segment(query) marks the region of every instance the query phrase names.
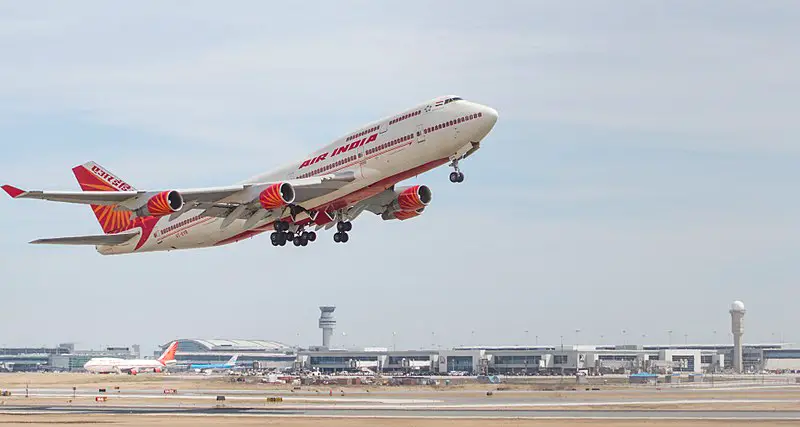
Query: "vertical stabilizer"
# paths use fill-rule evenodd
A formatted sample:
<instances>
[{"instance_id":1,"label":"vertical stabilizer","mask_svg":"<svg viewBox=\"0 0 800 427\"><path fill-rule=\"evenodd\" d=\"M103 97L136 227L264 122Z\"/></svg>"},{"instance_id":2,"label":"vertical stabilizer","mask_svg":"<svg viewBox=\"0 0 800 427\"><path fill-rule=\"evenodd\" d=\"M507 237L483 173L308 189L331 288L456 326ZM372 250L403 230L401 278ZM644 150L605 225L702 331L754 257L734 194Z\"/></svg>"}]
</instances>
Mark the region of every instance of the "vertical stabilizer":
<instances>
[{"instance_id":1,"label":"vertical stabilizer","mask_svg":"<svg viewBox=\"0 0 800 427\"><path fill-rule=\"evenodd\" d=\"M178 345L178 341L173 341L170 345L158 359L158 361L164 364L175 361L175 356L177 349Z\"/></svg>"},{"instance_id":2,"label":"vertical stabilizer","mask_svg":"<svg viewBox=\"0 0 800 427\"><path fill-rule=\"evenodd\" d=\"M94 162L90 162L77 166L73 168L73 172L80 186L83 191L134 191L135 189L117 176ZM93 211L104 232L108 234L118 233L134 227L130 212L120 211L114 210L115 206L99 205L90 205Z\"/></svg>"}]
</instances>

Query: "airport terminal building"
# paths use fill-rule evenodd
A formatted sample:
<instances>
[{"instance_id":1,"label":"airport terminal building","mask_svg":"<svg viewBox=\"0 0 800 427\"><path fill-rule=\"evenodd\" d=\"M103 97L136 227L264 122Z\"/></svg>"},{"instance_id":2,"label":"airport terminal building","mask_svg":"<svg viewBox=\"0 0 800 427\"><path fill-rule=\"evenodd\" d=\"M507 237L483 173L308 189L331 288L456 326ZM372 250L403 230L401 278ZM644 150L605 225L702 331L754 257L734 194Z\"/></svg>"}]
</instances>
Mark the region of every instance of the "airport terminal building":
<instances>
[{"instance_id":1,"label":"airport terminal building","mask_svg":"<svg viewBox=\"0 0 800 427\"><path fill-rule=\"evenodd\" d=\"M692 344L672 345L490 346L466 346L433 350L391 350L386 348L330 349L319 347L300 349L274 341L233 339L179 339L175 369L184 369L191 364L224 363L234 355L238 355L238 365L259 370L307 370L328 373L343 372L382 373L415 375L478 374L517 375L570 375L579 371L592 375L639 372L680 373L702 373L731 371L733 345ZM0 371L80 371L91 357L138 358L139 346L121 347L107 347L101 350L76 350L72 344L62 344L56 347L16 348L0 348ZM775 343L744 345L743 357L745 372L800 370L800 351ZM157 357L171 342L167 342L152 357Z\"/></svg>"},{"instance_id":2,"label":"airport terminal building","mask_svg":"<svg viewBox=\"0 0 800 427\"><path fill-rule=\"evenodd\" d=\"M259 369L285 369L294 367L297 357L296 349L276 341L232 339L177 339L178 347L175 357L178 367L187 366L194 364L207 364L224 363L234 355L238 355L238 364L244 366L255 367ZM160 349L153 356L158 357L169 345L172 341L162 345Z\"/></svg>"},{"instance_id":3,"label":"airport terminal building","mask_svg":"<svg viewBox=\"0 0 800 427\"><path fill-rule=\"evenodd\" d=\"M98 350L76 350L73 343L64 343L54 347L36 347L0 348L0 372L5 371L23 372L28 371L71 371L82 370L84 365L90 358L98 357L136 358L140 356L140 350L138 345L126 346L111 346Z\"/></svg>"}]
</instances>

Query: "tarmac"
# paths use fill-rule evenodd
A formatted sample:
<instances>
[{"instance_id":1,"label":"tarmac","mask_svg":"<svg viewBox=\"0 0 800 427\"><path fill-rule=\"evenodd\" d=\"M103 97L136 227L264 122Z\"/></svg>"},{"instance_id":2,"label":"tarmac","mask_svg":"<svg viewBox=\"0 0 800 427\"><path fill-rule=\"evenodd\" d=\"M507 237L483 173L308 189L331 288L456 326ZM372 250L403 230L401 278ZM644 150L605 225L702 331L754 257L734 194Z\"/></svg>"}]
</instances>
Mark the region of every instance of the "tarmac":
<instances>
[{"instance_id":1,"label":"tarmac","mask_svg":"<svg viewBox=\"0 0 800 427\"><path fill-rule=\"evenodd\" d=\"M226 424L245 424L254 419L271 419L270 425L316 425L323 420L381 420L381 426L393 419L427 421L413 425L449 425L446 421L489 420L500 421L516 420L517 425L550 425L554 422L601 426L622 423L632 425L704 425L716 423L720 425L757 422L761 425L800 424L800 385L719 384L717 389L698 384L664 387L619 386L602 389L585 387L555 391L528 390L523 387L501 388L497 385L477 385L433 388L424 386L401 388L366 386L328 387L306 387L296 390L291 387L256 384L233 384L222 378L202 381L152 376L132 379L121 376L83 376L76 374L64 375L57 381L47 375L38 374L11 382L12 387L3 388L4 376L0 375L0 389L11 391L11 396L0 398L0 424L25 418L26 422L114 422L135 419L166 425L187 417L208 420L224 418ZM268 401L267 397L280 397L280 402ZM174 387L177 393L164 393Z\"/></svg>"}]
</instances>

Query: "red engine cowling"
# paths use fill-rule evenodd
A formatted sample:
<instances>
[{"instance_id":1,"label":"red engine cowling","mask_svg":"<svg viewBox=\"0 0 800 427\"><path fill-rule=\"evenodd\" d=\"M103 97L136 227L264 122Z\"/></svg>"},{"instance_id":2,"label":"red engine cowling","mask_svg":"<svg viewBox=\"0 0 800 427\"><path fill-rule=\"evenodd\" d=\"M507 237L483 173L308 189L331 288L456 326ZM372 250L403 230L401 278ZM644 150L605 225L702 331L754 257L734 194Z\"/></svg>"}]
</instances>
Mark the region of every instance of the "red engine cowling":
<instances>
[{"instance_id":1,"label":"red engine cowling","mask_svg":"<svg viewBox=\"0 0 800 427\"><path fill-rule=\"evenodd\" d=\"M406 188L400 191L396 199L392 204L393 211L405 211L409 212L421 209L428 205L432 199L432 192L426 185L418 185Z\"/></svg>"},{"instance_id":2,"label":"red engine cowling","mask_svg":"<svg viewBox=\"0 0 800 427\"><path fill-rule=\"evenodd\" d=\"M131 369L130 371L130 375L137 375L138 371L135 369Z\"/></svg>"},{"instance_id":3,"label":"red engine cowling","mask_svg":"<svg viewBox=\"0 0 800 427\"><path fill-rule=\"evenodd\" d=\"M153 369L154 373L161 373L162 371L162 369L157 367Z\"/></svg>"},{"instance_id":4,"label":"red engine cowling","mask_svg":"<svg viewBox=\"0 0 800 427\"><path fill-rule=\"evenodd\" d=\"M271 185L261 192L259 196L259 201L262 207L268 210L282 208L295 201L295 192L291 184L285 182L277 183Z\"/></svg>"},{"instance_id":5,"label":"red engine cowling","mask_svg":"<svg viewBox=\"0 0 800 427\"><path fill-rule=\"evenodd\" d=\"M172 190L170 191L163 191L151 197L143 208L138 211L139 216L150 216L159 217L174 213L182 209L184 204L183 198L179 192Z\"/></svg>"},{"instance_id":6,"label":"red engine cowling","mask_svg":"<svg viewBox=\"0 0 800 427\"><path fill-rule=\"evenodd\" d=\"M399 219L400 221L404 221L421 215L424 210L425 212L425 208L420 208L414 211L395 211L385 215L383 219Z\"/></svg>"}]
</instances>

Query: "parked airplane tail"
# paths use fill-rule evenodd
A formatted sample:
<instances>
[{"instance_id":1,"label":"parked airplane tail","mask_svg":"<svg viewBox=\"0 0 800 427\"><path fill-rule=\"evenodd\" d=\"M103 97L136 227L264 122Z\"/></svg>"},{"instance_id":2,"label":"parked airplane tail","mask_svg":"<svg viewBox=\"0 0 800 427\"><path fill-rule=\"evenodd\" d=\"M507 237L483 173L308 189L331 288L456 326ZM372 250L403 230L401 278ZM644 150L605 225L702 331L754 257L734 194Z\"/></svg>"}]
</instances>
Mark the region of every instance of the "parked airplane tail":
<instances>
[{"instance_id":1,"label":"parked airplane tail","mask_svg":"<svg viewBox=\"0 0 800 427\"><path fill-rule=\"evenodd\" d=\"M226 364L229 365L235 365L239 355L237 354L236 354L232 356Z\"/></svg>"},{"instance_id":2,"label":"parked airplane tail","mask_svg":"<svg viewBox=\"0 0 800 427\"><path fill-rule=\"evenodd\" d=\"M175 356L177 349L178 345L178 341L173 341L160 357L157 360L163 364L167 364L175 361Z\"/></svg>"},{"instance_id":3,"label":"parked airplane tail","mask_svg":"<svg viewBox=\"0 0 800 427\"><path fill-rule=\"evenodd\" d=\"M133 191L135 189L112 173L94 162L90 161L82 165L77 166L73 168L73 172L80 186L83 191ZM107 234L118 233L129 229L133 227L133 221L129 212L115 210L113 205L90 205L94 213L103 230Z\"/></svg>"}]
</instances>

